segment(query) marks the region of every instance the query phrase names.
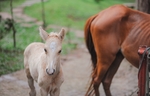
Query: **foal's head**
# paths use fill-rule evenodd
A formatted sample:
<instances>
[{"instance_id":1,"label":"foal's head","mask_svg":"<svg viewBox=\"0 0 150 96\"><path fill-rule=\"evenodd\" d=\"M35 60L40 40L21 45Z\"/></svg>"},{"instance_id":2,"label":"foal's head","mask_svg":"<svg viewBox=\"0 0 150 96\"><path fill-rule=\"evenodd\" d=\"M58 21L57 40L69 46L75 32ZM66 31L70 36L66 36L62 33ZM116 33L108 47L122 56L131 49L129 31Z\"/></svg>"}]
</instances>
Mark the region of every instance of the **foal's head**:
<instances>
[{"instance_id":1,"label":"foal's head","mask_svg":"<svg viewBox=\"0 0 150 96\"><path fill-rule=\"evenodd\" d=\"M58 33L54 33L52 32L49 34L40 27L39 29L41 38L45 41L45 45L43 50L45 51L47 63L46 65L46 69L45 70L48 75L52 75L57 71L58 71L60 64L59 65L60 61L60 55L62 48L62 41L64 37L65 33L65 30L64 29L60 29L62 30Z\"/></svg>"}]
</instances>

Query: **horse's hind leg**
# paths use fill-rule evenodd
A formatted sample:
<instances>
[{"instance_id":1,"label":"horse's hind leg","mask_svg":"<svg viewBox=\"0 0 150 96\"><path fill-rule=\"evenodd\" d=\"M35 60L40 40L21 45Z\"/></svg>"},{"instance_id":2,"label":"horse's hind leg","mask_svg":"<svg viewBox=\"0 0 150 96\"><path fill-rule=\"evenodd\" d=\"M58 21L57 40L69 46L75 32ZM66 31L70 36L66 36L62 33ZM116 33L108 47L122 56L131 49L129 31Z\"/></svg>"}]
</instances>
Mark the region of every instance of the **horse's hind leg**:
<instances>
[{"instance_id":1,"label":"horse's hind leg","mask_svg":"<svg viewBox=\"0 0 150 96\"><path fill-rule=\"evenodd\" d=\"M31 75L30 74L29 69L26 69L26 72L28 80L28 84L30 88L30 90L29 95L32 96L36 96L36 93L34 85L34 81Z\"/></svg>"},{"instance_id":2,"label":"horse's hind leg","mask_svg":"<svg viewBox=\"0 0 150 96\"><path fill-rule=\"evenodd\" d=\"M93 76L93 85L95 92L95 96L100 96L99 90L99 86L106 74L106 73L111 65L115 57L110 59L109 59L105 62L104 60L103 62L101 58L98 59L98 60L94 75Z\"/></svg>"},{"instance_id":3,"label":"horse's hind leg","mask_svg":"<svg viewBox=\"0 0 150 96\"><path fill-rule=\"evenodd\" d=\"M105 77L105 76L107 73L110 67L114 61L116 57L115 53L116 54L117 54L119 50L117 49L120 49L116 46L112 47L107 45L108 46L104 45L106 46L97 46L95 47L97 55L97 62L95 71L93 77L93 85L95 92L95 96L100 96L99 92L98 88L99 90L99 86ZM106 50L106 48L111 48L116 50Z\"/></svg>"},{"instance_id":4,"label":"horse's hind leg","mask_svg":"<svg viewBox=\"0 0 150 96\"><path fill-rule=\"evenodd\" d=\"M102 83L103 85L106 96L112 96L110 91L110 87L112 79L114 76L114 75L117 71L120 65L120 64L124 57L120 51L116 56L115 60L113 62L107 72L104 78L103 79Z\"/></svg>"}]
</instances>

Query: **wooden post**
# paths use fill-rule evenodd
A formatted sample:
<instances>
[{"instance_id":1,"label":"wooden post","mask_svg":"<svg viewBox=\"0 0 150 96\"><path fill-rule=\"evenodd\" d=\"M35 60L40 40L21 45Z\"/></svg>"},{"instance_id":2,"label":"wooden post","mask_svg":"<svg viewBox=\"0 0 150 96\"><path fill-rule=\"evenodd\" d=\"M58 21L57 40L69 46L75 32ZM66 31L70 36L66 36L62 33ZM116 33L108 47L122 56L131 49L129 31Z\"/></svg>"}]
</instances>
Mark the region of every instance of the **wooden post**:
<instances>
[{"instance_id":1,"label":"wooden post","mask_svg":"<svg viewBox=\"0 0 150 96\"><path fill-rule=\"evenodd\" d=\"M138 5L138 10L139 10L146 13L150 14L150 0L139 0L137 1Z\"/></svg>"}]
</instances>

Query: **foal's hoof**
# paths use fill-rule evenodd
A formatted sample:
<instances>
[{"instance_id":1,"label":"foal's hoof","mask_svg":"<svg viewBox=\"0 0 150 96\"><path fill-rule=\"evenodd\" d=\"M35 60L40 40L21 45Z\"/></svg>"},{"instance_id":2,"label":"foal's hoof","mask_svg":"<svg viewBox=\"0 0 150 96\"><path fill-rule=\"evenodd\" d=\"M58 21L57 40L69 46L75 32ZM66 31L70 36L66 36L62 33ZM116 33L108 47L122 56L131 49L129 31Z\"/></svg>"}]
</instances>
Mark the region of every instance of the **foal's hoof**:
<instances>
[{"instance_id":1,"label":"foal's hoof","mask_svg":"<svg viewBox=\"0 0 150 96\"><path fill-rule=\"evenodd\" d=\"M29 96L36 96L36 91L30 91L29 94Z\"/></svg>"}]
</instances>

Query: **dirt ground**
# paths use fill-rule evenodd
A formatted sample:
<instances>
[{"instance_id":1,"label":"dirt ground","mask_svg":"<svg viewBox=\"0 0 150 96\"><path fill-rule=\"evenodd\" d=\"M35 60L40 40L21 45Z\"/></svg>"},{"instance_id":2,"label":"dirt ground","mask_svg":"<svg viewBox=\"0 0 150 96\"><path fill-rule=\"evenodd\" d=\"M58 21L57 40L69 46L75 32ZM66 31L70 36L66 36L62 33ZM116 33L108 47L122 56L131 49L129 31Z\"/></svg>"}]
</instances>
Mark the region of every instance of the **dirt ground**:
<instances>
[{"instance_id":1,"label":"dirt ground","mask_svg":"<svg viewBox=\"0 0 150 96\"><path fill-rule=\"evenodd\" d=\"M84 96L85 93L89 84L91 71L92 69L91 62L89 54L84 45L85 44L83 44L66 56L62 56L62 66L65 80L61 87L61 89L60 96ZM123 62L120 67L112 82L111 91L113 95L114 96L137 96L137 72L138 70L130 65L126 60L123 60ZM29 88L27 82L27 81L24 70L21 70L14 73L6 75L1 76L0 79L0 96L28 96ZM37 96L40 96L39 89L38 85L35 82L35 84L37 91ZM100 88L101 96L105 96L102 86Z\"/></svg>"},{"instance_id":2,"label":"dirt ground","mask_svg":"<svg viewBox=\"0 0 150 96\"><path fill-rule=\"evenodd\" d=\"M82 43L81 42L78 46L78 48L73 51L69 54L65 56L62 56L62 65L64 77L65 80L61 87L61 89L60 96L84 96L85 93L89 84L90 79L91 77L90 76L92 68L90 57L88 52L84 44ZM138 86L137 88L138 80L137 76L138 70L132 66L124 59L112 82L111 91L113 95L114 96L137 96L137 95ZM28 96L29 88L27 82L27 78L26 78L24 70L20 70L11 74L4 75L0 77L0 96ZM33 18L31 18L24 14L23 13L23 8L15 8L14 11L17 18L23 17L26 22L31 21L37 21ZM76 36L81 37L83 37L83 32L79 31L74 31L76 32ZM40 96L39 89L38 85L35 82L35 84L37 91L37 96ZM105 96L102 86L100 86L99 91L100 89L101 96ZM4 13L0 13L2 15L5 17L10 15ZM23 5L22 4L23 7L28 5L24 5L26 4L31 0L26 0L28 1ZM41 24L41 22L36 22L39 24ZM22 21L18 21L16 22L20 22ZM52 26L50 27L54 27L56 26Z\"/></svg>"}]
</instances>

